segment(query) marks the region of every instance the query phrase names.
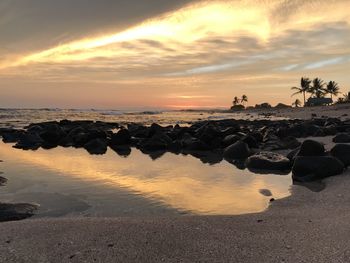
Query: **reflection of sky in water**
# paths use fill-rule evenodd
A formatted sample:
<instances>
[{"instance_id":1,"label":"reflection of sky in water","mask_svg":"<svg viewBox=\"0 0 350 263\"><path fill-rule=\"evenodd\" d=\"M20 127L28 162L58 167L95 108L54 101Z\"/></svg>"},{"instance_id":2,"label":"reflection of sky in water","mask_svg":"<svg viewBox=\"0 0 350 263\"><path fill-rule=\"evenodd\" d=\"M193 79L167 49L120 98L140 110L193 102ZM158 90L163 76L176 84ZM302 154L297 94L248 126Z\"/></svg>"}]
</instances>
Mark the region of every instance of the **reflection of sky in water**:
<instances>
[{"instance_id":1,"label":"reflection of sky in water","mask_svg":"<svg viewBox=\"0 0 350 263\"><path fill-rule=\"evenodd\" d=\"M281 198L289 195L289 188L291 184L291 176L269 175L256 175L244 170L239 170L232 165L224 161L218 164L212 165L204 164L194 157L178 155L167 153L155 161L135 149L128 158L121 157L111 150L102 156L93 156L81 149L70 149L58 148L51 150L25 151L14 149L8 144L0 144L0 156L4 161L1 165L1 169L9 180L8 185L0 189L0 200L8 202L36 202L42 205L42 214L54 216L65 215L72 213L95 216L141 215L161 214L166 215L187 212L198 214L239 214L263 211L267 206L270 198L259 193L259 189L269 189L272 193L274 198Z\"/></svg>"}]
</instances>

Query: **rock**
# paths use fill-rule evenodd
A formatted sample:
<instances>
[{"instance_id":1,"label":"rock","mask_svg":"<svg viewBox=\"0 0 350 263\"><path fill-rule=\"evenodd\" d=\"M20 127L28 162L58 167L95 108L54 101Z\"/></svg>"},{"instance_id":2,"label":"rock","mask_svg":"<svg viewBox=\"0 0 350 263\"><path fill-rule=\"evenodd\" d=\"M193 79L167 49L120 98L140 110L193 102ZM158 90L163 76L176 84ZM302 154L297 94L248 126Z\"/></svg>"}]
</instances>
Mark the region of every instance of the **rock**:
<instances>
[{"instance_id":1,"label":"rock","mask_svg":"<svg viewBox=\"0 0 350 263\"><path fill-rule=\"evenodd\" d=\"M37 205L21 203L22 204L10 204L0 203L0 222L19 220L20 220L33 216L38 207Z\"/></svg>"},{"instance_id":2,"label":"rock","mask_svg":"<svg viewBox=\"0 0 350 263\"><path fill-rule=\"evenodd\" d=\"M233 134L232 135L228 135L223 139L222 144L225 148L226 147L233 144L241 139L240 136Z\"/></svg>"},{"instance_id":3,"label":"rock","mask_svg":"<svg viewBox=\"0 0 350 263\"><path fill-rule=\"evenodd\" d=\"M148 151L153 151L164 150L168 149L171 144L172 144L172 140L170 137L163 133L159 131L150 138L149 139L145 139L140 142L140 148L145 150Z\"/></svg>"},{"instance_id":4,"label":"rock","mask_svg":"<svg viewBox=\"0 0 350 263\"><path fill-rule=\"evenodd\" d=\"M350 145L346 144L337 144L331 149L330 154L340 160L346 167L350 166Z\"/></svg>"},{"instance_id":5,"label":"rock","mask_svg":"<svg viewBox=\"0 0 350 263\"><path fill-rule=\"evenodd\" d=\"M85 144L84 147L90 154L101 155L106 153L107 151L107 144L106 140L99 138L95 139L94 139Z\"/></svg>"},{"instance_id":6,"label":"rock","mask_svg":"<svg viewBox=\"0 0 350 263\"><path fill-rule=\"evenodd\" d=\"M131 148L127 145L110 145L110 148L113 150L119 155L123 157L126 157L130 155L131 153Z\"/></svg>"},{"instance_id":7,"label":"rock","mask_svg":"<svg viewBox=\"0 0 350 263\"><path fill-rule=\"evenodd\" d=\"M36 150L41 146L42 146L44 142L40 136L38 134L34 133L24 133L26 134L22 134L22 135L18 141L13 147L18 149L29 150Z\"/></svg>"},{"instance_id":8,"label":"rock","mask_svg":"<svg viewBox=\"0 0 350 263\"><path fill-rule=\"evenodd\" d=\"M247 135L241 139L244 142L251 148L259 148L259 145L256 139L254 139L256 138L250 135Z\"/></svg>"},{"instance_id":9,"label":"rock","mask_svg":"<svg viewBox=\"0 0 350 263\"><path fill-rule=\"evenodd\" d=\"M324 135L325 134L327 136L331 136L336 135L337 131L337 127L334 125L330 125L323 128Z\"/></svg>"},{"instance_id":10,"label":"rock","mask_svg":"<svg viewBox=\"0 0 350 263\"><path fill-rule=\"evenodd\" d=\"M181 144L183 149L190 151L206 151L210 149L210 147L206 144L198 139L193 137L188 133L185 133L180 141L180 145Z\"/></svg>"},{"instance_id":11,"label":"rock","mask_svg":"<svg viewBox=\"0 0 350 263\"><path fill-rule=\"evenodd\" d=\"M22 134L23 136L24 131L20 130L11 129L7 129L7 130L2 132L2 139L4 143L14 143L21 139Z\"/></svg>"},{"instance_id":12,"label":"rock","mask_svg":"<svg viewBox=\"0 0 350 263\"><path fill-rule=\"evenodd\" d=\"M325 150L324 145L319 142L311 140L305 140L302 144L299 151L298 156L322 156L325 154Z\"/></svg>"},{"instance_id":13,"label":"rock","mask_svg":"<svg viewBox=\"0 0 350 263\"><path fill-rule=\"evenodd\" d=\"M7 181L7 179L3 177L0 176L0 186L3 186Z\"/></svg>"},{"instance_id":14,"label":"rock","mask_svg":"<svg viewBox=\"0 0 350 263\"><path fill-rule=\"evenodd\" d=\"M261 194L268 197L272 196L272 194L270 190L268 189L260 189L259 192Z\"/></svg>"},{"instance_id":15,"label":"rock","mask_svg":"<svg viewBox=\"0 0 350 263\"><path fill-rule=\"evenodd\" d=\"M293 163L294 163L296 157L297 157L300 150L300 148L297 148L291 151L287 154L287 158Z\"/></svg>"},{"instance_id":16,"label":"rock","mask_svg":"<svg viewBox=\"0 0 350 263\"><path fill-rule=\"evenodd\" d=\"M289 137L286 137L281 140L283 145L283 149L294 149L300 146L301 144L296 138L292 136L287 136Z\"/></svg>"},{"instance_id":17,"label":"rock","mask_svg":"<svg viewBox=\"0 0 350 263\"><path fill-rule=\"evenodd\" d=\"M280 154L272 152L261 152L251 156L247 159L246 165L248 169L267 170L272 170L284 171L290 169L290 160L284 156Z\"/></svg>"},{"instance_id":18,"label":"rock","mask_svg":"<svg viewBox=\"0 0 350 263\"><path fill-rule=\"evenodd\" d=\"M45 125L42 132L39 133L40 136L47 144L57 146L59 141L64 137L66 136L66 134L59 125L55 124L51 124L53 125ZM30 127L33 128L34 126Z\"/></svg>"},{"instance_id":19,"label":"rock","mask_svg":"<svg viewBox=\"0 0 350 263\"><path fill-rule=\"evenodd\" d=\"M244 159L248 158L251 154L250 148L249 147L245 142L239 141L231 145L226 148L225 149L223 155L224 153L224 158L229 160L238 159Z\"/></svg>"},{"instance_id":20,"label":"rock","mask_svg":"<svg viewBox=\"0 0 350 263\"><path fill-rule=\"evenodd\" d=\"M333 142L336 143L350 143L350 134L346 133L341 133L337 134L333 139Z\"/></svg>"},{"instance_id":21,"label":"rock","mask_svg":"<svg viewBox=\"0 0 350 263\"><path fill-rule=\"evenodd\" d=\"M199 130L196 134L196 137L201 141L209 145L217 146L221 145L218 143L222 141L221 140L219 137L221 136L221 133L214 127L210 125L208 125L203 129ZM212 143L215 142L217 143ZM219 140L216 140L217 139Z\"/></svg>"},{"instance_id":22,"label":"rock","mask_svg":"<svg viewBox=\"0 0 350 263\"><path fill-rule=\"evenodd\" d=\"M344 166L342 162L336 158L332 156L298 156L295 160L292 170L292 174L293 180L301 182L306 182L323 179L324 178L340 174L344 171Z\"/></svg>"},{"instance_id":23,"label":"rock","mask_svg":"<svg viewBox=\"0 0 350 263\"><path fill-rule=\"evenodd\" d=\"M126 129L120 129L118 132L112 135L110 143L112 145L126 145L130 144L131 140L131 136L128 130Z\"/></svg>"}]
</instances>

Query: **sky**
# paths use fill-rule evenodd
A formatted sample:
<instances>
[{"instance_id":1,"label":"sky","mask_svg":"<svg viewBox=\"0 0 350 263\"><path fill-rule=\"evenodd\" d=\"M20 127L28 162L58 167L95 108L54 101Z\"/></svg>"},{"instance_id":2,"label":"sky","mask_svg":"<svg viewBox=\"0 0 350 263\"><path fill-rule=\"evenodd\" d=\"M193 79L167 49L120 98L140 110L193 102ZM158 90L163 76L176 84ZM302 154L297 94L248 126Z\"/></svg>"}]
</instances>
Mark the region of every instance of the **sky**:
<instances>
[{"instance_id":1,"label":"sky","mask_svg":"<svg viewBox=\"0 0 350 263\"><path fill-rule=\"evenodd\" d=\"M174 1L154 0L0 0L0 108L11 107L38 108L80 108L125 109L166 108L173 109L230 107L234 96L248 95L249 105L265 102L290 104L298 97L292 97L290 87L298 85L302 76L313 78L317 77L338 82L343 93L350 91L350 0L178 0Z\"/></svg>"}]
</instances>

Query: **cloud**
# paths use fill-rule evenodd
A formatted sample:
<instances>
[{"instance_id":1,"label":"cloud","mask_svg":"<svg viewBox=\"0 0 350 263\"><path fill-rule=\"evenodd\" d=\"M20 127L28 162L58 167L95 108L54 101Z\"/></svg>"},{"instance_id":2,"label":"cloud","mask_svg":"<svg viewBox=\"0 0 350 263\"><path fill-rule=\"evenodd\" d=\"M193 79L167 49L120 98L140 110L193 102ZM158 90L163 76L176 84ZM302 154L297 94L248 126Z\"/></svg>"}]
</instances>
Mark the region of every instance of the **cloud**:
<instances>
[{"instance_id":1,"label":"cloud","mask_svg":"<svg viewBox=\"0 0 350 263\"><path fill-rule=\"evenodd\" d=\"M70 32L64 32L56 39L71 39L50 47L42 48L38 51L27 54L16 53L14 59L0 59L0 78L22 78L39 83L62 83L66 85L83 83L108 84L133 90L137 89L142 93L148 86L157 87L155 94L166 93L188 96L198 101L205 100L204 96L212 96L218 93L224 99L234 83L242 89L265 89L274 93L289 93L289 88L282 92L280 87L302 75L323 75L341 80L344 85L350 84L350 78L346 77L349 70L350 16L347 10L348 2L340 0L320 1L280 1L264 0L226 1L214 0L212 1L184 1L192 3L179 9L169 6L173 11L156 15L130 26L126 21L130 22L133 18L125 20L128 26L96 36L93 32L97 25L88 30L91 34L83 37ZM262 92L261 96L267 96L268 92ZM173 105L170 100L167 105Z\"/></svg>"}]
</instances>

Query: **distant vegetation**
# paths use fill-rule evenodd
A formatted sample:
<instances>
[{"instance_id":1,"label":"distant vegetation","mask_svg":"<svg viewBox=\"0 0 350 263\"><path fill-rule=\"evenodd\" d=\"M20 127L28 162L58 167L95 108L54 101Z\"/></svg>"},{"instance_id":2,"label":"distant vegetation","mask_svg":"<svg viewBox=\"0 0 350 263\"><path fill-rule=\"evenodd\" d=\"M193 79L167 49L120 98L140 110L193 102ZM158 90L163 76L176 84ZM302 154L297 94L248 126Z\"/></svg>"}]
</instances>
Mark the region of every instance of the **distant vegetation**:
<instances>
[{"instance_id":1,"label":"distant vegetation","mask_svg":"<svg viewBox=\"0 0 350 263\"><path fill-rule=\"evenodd\" d=\"M248 101L248 97L246 95L242 95L241 98L235 97L234 98L232 104L233 102L233 107L232 105L231 110L235 110L235 111L239 110L243 110L245 109L245 105Z\"/></svg>"},{"instance_id":2,"label":"distant vegetation","mask_svg":"<svg viewBox=\"0 0 350 263\"><path fill-rule=\"evenodd\" d=\"M291 95L293 96L301 94L303 97L303 103L297 98L290 106L279 102L274 108L268 102L257 104L253 107L253 106L246 107L246 103L248 102L248 98L245 94L240 97L235 96L232 102L231 111L239 111L247 109L272 109L270 108L281 109L294 107L296 108L304 106L315 106L328 105L336 103L337 104L350 103L350 93L339 96L341 94L339 84L334 81L326 82L320 78L316 78L312 80L303 76L300 81L300 86L290 88L295 92ZM337 101L333 101L334 97L338 97Z\"/></svg>"},{"instance_id":3,"label":"distant vegetation","mask_svg":"<svg viewBox=\"0 0 350 263\"><path fill-rule=\"evenodd\" d=\"M322 80L323 79L317 78L311 80L303 76L300 81L300 86L291 88L294 92L291 96L302 94L303 98L304 106L308 106L327 105L334 103L333 96L339 96L340 92L339 84L334 81L330 81L327 83ZM338 98L338 103L350 102L349 98L349 94L342 97ZM296 107L299 107L301 103L296 104L297 100L292 104ZM307 101L306 99L307 93L310 95Z\"/></svg>"}]
</instances>

